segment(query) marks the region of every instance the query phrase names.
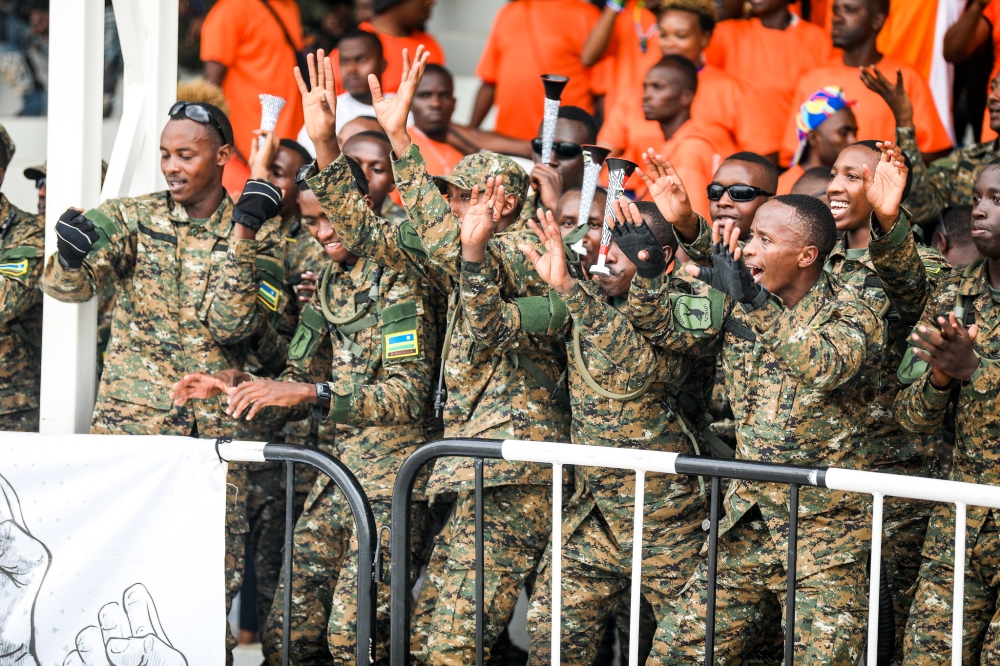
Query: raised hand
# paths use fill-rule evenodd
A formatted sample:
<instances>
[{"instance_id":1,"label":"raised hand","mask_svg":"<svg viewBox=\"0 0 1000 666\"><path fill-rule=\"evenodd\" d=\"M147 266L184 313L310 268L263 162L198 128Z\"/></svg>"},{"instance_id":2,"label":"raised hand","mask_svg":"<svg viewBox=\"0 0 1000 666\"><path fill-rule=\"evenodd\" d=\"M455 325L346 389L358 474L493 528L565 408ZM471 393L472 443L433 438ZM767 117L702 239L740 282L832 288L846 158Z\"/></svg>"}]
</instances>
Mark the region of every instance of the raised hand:
<instances>
[{"instance_id":1,"label":"raised hand","mask_svg":"<svg viewBox=\"0 0 1000 666\"><path fill-rule=\"evenodd\" d=\"M905 89L903 77L900 70L896 69L896 84L891 83L875 66L861 68L860 77L865 86L882 97L893 112L897 127L913 127L913 108L912 103Z\"/></svg>"},{"instance_id":2,"label":"raised hand","mask_svg":"<svg viewBox=\"0 0 1000 666\"><path fill-rule=\"evenodd\" d=\"M270 174L270 167L279 149L279 139L273 130L254 130L255 139L251 142L251 146L248 164L251 170L251 178L268 180ZM264 137L263 147L259 146L258 137Z\"/></svg>"},{"instance_id":3,"label":"raised hand","mask_svg":"<svg viewBox=\"0 0 1000 666\"><path fill-rule=\"evenodd\" d=\"M297 66L293 71L301 95L305 127L309 138L313 141L317 154L317 166L321 170L337 159L340 151L336 135L336 94L332 63L329 57L325 57L323 49L318 49L317 54L319 65L312 54L307 54L308 73L311 89L306 86L302 73Z\"/></svg>"},{"instance_id":4,"label":"raised hand","mask_svg":"<svg viewBox=\"0 0 1000 666\"><path fill-rule=\"evenodd\" d=\"M938 388L944 388L954 379L969 381L980 365L980 360L972 347L978 333L978 326L974 324L967 329L963 325L951 312L947 318L941 316L936 319L941 328L939 332L920 324L911 338L915 344L914 354L931 365L931 383Z\"/></svg>"},{"instance_id":5,"label":"raised hand","mask_svg":"<svg viewBox=\"0 0 1000 666\"><path fill-rule=\"evenodd\" d=\"M372 96L372 103L377 118L390 140L394 153L398 156L402 155L412 142L406 130L407 120L415 91L422 77L425 66L430 54L424 49L423 45L418 45L412 66L407 49L403 48L403 71L400 85L395 96L386 98L383 94L379 80L374 74L369 74L368 80Z\"/></svg>"},{"instance_id":6,"label":"raised hand","mask_svg":"<svg viewBox=\"0 0 1000 666\"><path fill-rule=\"evenodd\" d=\"M544 211L540 208L537 212L540 225L533 220L528 221L529 226L542 242L546 250L544 254L539 254L535 248L526 243L518 244L518 247L532 264L539 275L547 284L560 294L566 293L575 285L576 281L569 273L560 230L551 211Z\"/></svg>"},{"instance_id":7,"label":"raised hand","mask_svg":"<svg viewBox=\"0 0 1000 666\"><path fill-rule=\"evenodd\" d=\"M644 222L636 204L622 196L612 204L616 223L611 228L613 237L619 248L637 267L637 273L640 277L651 278L662 275L666 268L665 257L662 246L656 239L649 228Z\"/></svg>"},{"instance_id":8,"label":"raised hand","mask_svg":"<svg viewBox=\"0 0 1000 666\"><path fill-rule=\"evenodd\" d=\"M480 193L478 184L473 187L469 207L461 223L460 239L463 259L472 262L479 262L485 260L485 249L488 241L495 231L499 223L504 205L505 193L502 176L488 178L484 192Z\"/></svg>"},{"instance_id":9,"label":"raised hand","mask_svg":"<svg viewBox=\"0 0 1000 666\"><path fill-rule=\"evenodd\" d=\"M641 157L647 169L637 168L637 172L649 190L650 195L665 219L675 226L685 240L694 241L698 234L698 223L682 181L670 162L650 148Z\"/></svg>"},{"instance_id":10,"label":"raised hand","mask_svg":"<svg viewBox=\"0 0 1000 666\"><path fill-rule=\"evenodd\" d=\"M261 408L268 406L290 407L302 404L313 404L316 400L316 386L312 384L284 382L273 380L259 380L250 382L245 382L235 387L229 387L225 389L229 396L229 405L226 413L238 419L246 411L245 420L252 420Z\"/></svg>"},{"instance_id":11,"label":"raised hand","mask_svg":"<svg viewBox=\"0 0 1000 666\"><path fill-rule=\"evenodd\" d=\"M770 294L764 286L755 282L749 270L742 260L742 253L739 243L739 230L732 222L724 225L720 223L713 225L712 237L713 245L713 265L709 267L690 265L686 267L688 273L718 290L728 295L743 306L746 311L752 311L765 303Z\"/></svg>"},{"instance_id":12,"label":"raised hand","mask_svg":"<svg viewBox=\"0 0 1000 666\"><path fill-rule=\"evenodd\" d=\"M181 406L191 399L206 400L219 396L228 388L234 387L250 379L246 373L233 369L229 369L213 375L205 373L196 373L187 375L174 384L169 395L176 405Z\"/></svg>"},{"instance_id":13,"label":"raised hand","mask_svg":"<svg viewBox=\"0 0 1000 666\"><path fill-rule=\"evenodd\" d=\"M862 170L865 194L883 230L888 232L896 222L906 185L908 170L903 159L901 150L893 141L883 141L878 143L881 154L874 173L866 163Z\"/></svg>"},{"instance_id":14,"label":"raised hand","mask_svg":"<svg viewBox=\"0 0 1000 666\"><path fill-rule=\"evenodd\" d=\"M538 163L534 166L530 175L530 185L539 195L541 202L547 209L555 210L563 189L563 184L561 175L555 168L547 164Z\"/></svg>"}]
</instances>

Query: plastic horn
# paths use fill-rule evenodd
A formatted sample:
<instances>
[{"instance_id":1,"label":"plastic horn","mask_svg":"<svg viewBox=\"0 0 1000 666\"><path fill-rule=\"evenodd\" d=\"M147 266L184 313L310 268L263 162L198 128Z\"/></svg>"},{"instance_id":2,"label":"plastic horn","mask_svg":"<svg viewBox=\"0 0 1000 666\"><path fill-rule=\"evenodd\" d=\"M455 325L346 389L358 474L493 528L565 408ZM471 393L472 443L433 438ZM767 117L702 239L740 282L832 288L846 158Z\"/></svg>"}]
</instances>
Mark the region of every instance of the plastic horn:
<instances>
[{"instance_id":1,"label":"plastic horn","mask_svg":"<svg viewBox=\"0 0 1000 666\"><path fill-rule=\"evenodd\" d=\"M269 131L273 131L275 127L280 113L286 103L285 99L281 97L268 94L260 94L259 97L262 109L262 115L260 129ZM258 147L263 148L265 137L259 137Z\"/></svg>"},{"instance_id":2,"label":"plastic horn","mask_svg":"<svg viewBox=\"0 0 1000 666\"><path fill-rule=\"evenodd\" d=\"M580 205L578 215L578 228L588 224L589 216L602 166L610 151L602 146L583 144L584 172L581 189ZM578 254L584 255L588 252L584 247L582 238L569 246Z\"/></svg>"},{"instance_id":3,"label":"plastic horn","mask_svg":"<svg viewBox=\"0 0 1000 666\"><path fill-rule=\"evenodd\" d=\"M545 91L544 112L543 122L541 163L546 164L550 161L561 96L563 90L570 79L566 76L547 74L541 76Z\"/></svg>"},{"instance_id":4,"label":"plastic horn","mask_svg":"<svg viewBox=\"0 0 1000 666\"><path fill-rule=\"evenodd\" d=\"M609 180L607 198L602 229L601 242L597 263L589 269L591 273L605 276L610 275L610 271L605 267L606 259L610 246L612 238L609 220L613 219L613 204L623 192L625 183L636 168L636 164L630 161L618 158L608 158L606 161L609 173Z\"/></svg>"}]
</instances>

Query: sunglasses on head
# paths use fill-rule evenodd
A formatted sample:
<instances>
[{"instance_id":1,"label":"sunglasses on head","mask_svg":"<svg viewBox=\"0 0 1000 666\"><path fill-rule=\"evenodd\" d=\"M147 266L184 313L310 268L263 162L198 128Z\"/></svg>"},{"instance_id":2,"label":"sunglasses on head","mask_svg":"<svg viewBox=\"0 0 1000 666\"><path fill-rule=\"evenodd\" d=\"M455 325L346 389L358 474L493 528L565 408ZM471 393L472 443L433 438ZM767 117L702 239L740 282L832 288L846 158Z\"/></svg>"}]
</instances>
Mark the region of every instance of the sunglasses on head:
<instances>
[{"instance_id":1,"label":"sunglasses on head","mask_svg":"<svg viewBox=\"0 0 1000 666\"><path fill-rule=\"evenodd\" d=\"M772 196L774 194L753 186L742 184L736 184L728 186L724 186L716 183L711 183L707 189L707 195L710 201L719 201L727 190L731 199L738 202L750 202L758 196Z\"/></svg>"},{"instance_id":2,"label":"sunglasses on head","mask_svg":"<svg viewBox=\"0 0 1000 666\"><path fill-rule=\"evenodd\" d=\"M172 119L178 119L182 117L186 118L203 125L212 125L222 139L224 145L229 143L220 124L205 107L198 103L179 101L172 106L167 115Z\"/></svg>"},{"instance_id":3,"label":"sunglasses on head","mask_svg":"<svg viewBox=\"0 0 1000 666\"><path fill-rule=\"evenodd\" d=\"M569 142L553 142L553 152L558 159L565 160L574 159L582 155L582 148L580 144ZM534 153L541 155L543 143L541 139L536 138L531 140L531 146Z\"/></svg>"}]
</instances>

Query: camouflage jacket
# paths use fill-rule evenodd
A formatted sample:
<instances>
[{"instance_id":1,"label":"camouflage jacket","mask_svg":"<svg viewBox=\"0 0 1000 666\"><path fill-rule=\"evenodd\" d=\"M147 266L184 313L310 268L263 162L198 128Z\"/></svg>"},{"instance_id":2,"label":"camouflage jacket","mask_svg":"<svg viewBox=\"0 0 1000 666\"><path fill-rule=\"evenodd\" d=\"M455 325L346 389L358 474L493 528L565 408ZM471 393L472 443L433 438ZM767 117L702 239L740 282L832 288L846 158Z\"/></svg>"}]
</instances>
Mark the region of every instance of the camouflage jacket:
<instances>
[{"instance_id":1,"label":"camouflage jacket","mask_svg":"<svg viewBox=\"0 0 1000 666\"><path fill-rule=\"evenodd\" d=\"M1000 141L996 140L955 149L946 157L933 161L928 168L924 165L916 141L914 128L896 128L897 143L912 163L913 179L910 193L904 203L912 215L915 223L923 225L937 222L940 215L948 208L972 204L972 189L976 178L985 165L1000 155Z\"/></svg>"},{"instance_id":2,"label":"camouflage jacket","mask_svg":"<svg viewBox=\"0 0 1000 666\"><path fill-rule=\"evenodd\" d=\"M375 285L376 263L361 258L354 266L330 262L323 268L319 284L327 278L328 319L317 295L306 304L289 350L288 364L280 380L306 383L329 382L334 398L327 416L340 458L356 474L370 499L389 499L399 466L427 438L423 416L432 406L432 393L436 363L438 324L428 288L400 273L385 271ZM278 421L308 418L311 407L265 409L260 418ZM327 476L321 475L319 490L326 484Z\"/></svg>"},{"instance_id":3,"label":"camouflage jacket","mask_svg":"<svg viewBox=\"0 0 1000 666\"><path fill-rule=\"evenodd\" d=\"M840 284L824 271L804 298L789 310L774 297L764 306L749 313L714 289L706 298L672 290L669 278L635 279L629 298L629 319L655 346L710 355L721 345L726 386L735 421L738 459L819 467L832 466L859 468L862 462L857 454L861 439L860 416L874 397L884 335L884 321L864 303L855 290ZM816 488L803 488L800 493L800 542L798 568L800 577L866 556L871 532L868 496ZM779 550L787 547L788 491L784 485L734 481L726 493L726 516L721 523L722 532L732 527L755 503L759 506Z\"/></svg>"},{"instance_id":4,"label":"camouflage jacket","mask_svg":"<svg viewBox=\"0 0 1000 666\"><path fill-rule=\"evenodd\" d=\"M430 176L415 144L393 166L397 184L410 220L397 226L373 214L360 196L343 157L307 181L345 244L353 253L370 258L387 268L423 279L449 298L447 320L453 329L446 349L444 422L446 436L551 441L565 441L569 431L569 417L547 389L526 371L517 354L529 359L554 384L565 366L564 341L547 335L519 334L515 353L492 349L475 341L458 301L461 274L460 223ZM503 268L503 291L508 297L545 296L549 290L508 234L500 234L489 242L488 251ZM523 483L549 483L549 473L535 464L488 460L484 464L484 479L489 486ZM439 459L428 487L428 494L473 489L474 467L471 459Z\"/></svg>"},{"instance_id":5,"label":"camouflage jacket","mask_svg":"<svg viewBox=\"0 0 1000 666\"><path fill-rule=\"evenodd\" d=\"M244 365L251 349L250 338L261 331L270 329L270 317L280 304L283 275L283 244L278 233L278 218L268 221L257 234L257 240L234 240L233 203L226 195L214 215L205 223L192 222L185 209L165 191L134 198L108 200L85 214L97 228L100 235L80 269L65 269L53 253L46 266L41 286L48 295L65 302L85 302L113 282L119 287L110 338L93 421L104 422L104 412L115 402L131 404L130 412L154 433L187 435L191 432L158 432L164 422L187 422L203 436L234 433L234 421L226 415L223 399L191 403L182 407L174 406L168 394L173 384L189 372L214 372Z\"/></svg>"},{"instance_id":6,"label":"camouflage jacket","mask_svg":"<svg viewBox=\"0 0 1000 666\"><path fill-rule=\"evenodd\" d=\"M401 206L395 203L391 198L387 198L384 203L380 217L387 220L392 223L397 224L401 224L407 220L408 216L406 210Z\"/></svg>"},{"instance_id":7,"label":"camouflage jacket","mask_svg":"<svg viewBox=\"0 0 1000 666\"><path fill-rule=\"evenodd\" d=\"M37 408L39 404L42 308L42 295L37 286L42 273L44 250L44 221L15 207L0 192L0 308L0 415Z\"/></svg>"},{"instance_id":8,"label":"camouflage jacket","mask_svg":"<svg viewBox=\"0 0 1000 666\"><path fill-rule=\"evenodd\" d=\"M903 387L896 377L898 366L907 347L906 337L918 320L938 283L950 273L950 266L941 254L935 250L917 245L910 230L909 217L905 211L889 233L876 237L882 229L872 216L872 239L865 254L857 259L848 259L844 240L838 241L825 266L840 282L856 289L874 311L884 315L887 336L879 376L879 390L862 415L865 438L862 454L867 468L875 467L879 471L906 474L937 475L936 456L929 448L929 440L905 432L893 421L892 411L896 396Z\"/></svg>"},{"instance_id":9,"label":"camouflage jacket","mask_svg":"<svg viewBox=\"0 0 1000 666\"><path fill-rule=\"evenodd\" d=\"M562 333L568 315L571 331L567 340L570 396L572 407L572 442L580 444L695 454L695 443L684 434L692 430L678 420L683 413L674 395L682 381L689 381L692 360L681 354L654 347L636 332L623 313L625 302L611 303L601 295L598 281L580 281L561 298L553 291L546 297L505 301L501 295L499 269L488 256L486 262L464 265L461 299L471 328L478 342L501 350L524 329L545 321L549 332ZM701 532L701 521L707 513L707 502L695 479L675 475L646 474L644 543L660 548ZM576 494L566 503L568 516L589 490L620 546L632 543L635 476L633 471L576 466ZM710 382L701 392L711 390ZM571 529L562 535L568 540Z\"/></svg>"}]
</instances>

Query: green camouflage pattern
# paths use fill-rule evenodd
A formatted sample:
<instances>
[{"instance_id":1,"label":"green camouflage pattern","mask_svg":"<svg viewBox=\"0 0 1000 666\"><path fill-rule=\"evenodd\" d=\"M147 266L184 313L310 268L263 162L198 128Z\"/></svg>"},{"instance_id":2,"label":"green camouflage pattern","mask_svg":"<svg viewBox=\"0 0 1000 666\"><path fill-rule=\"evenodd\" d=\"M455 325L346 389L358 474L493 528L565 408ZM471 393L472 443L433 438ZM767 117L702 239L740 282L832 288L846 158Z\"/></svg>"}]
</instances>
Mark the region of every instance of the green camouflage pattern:
<instances>
[{"instance_id":1,"label":"green camouflage pattern","mask_svg":"<svg viewBox=\"0 0 1000 666\"><path fill-rule=\"evenodd\" d=\"M408 220L407 212L403 207L395 203L391 198L387 198L383 204L382 210L380 217L394 224L401 224Z\"/></svg>"},{"instance_id":2,"label":"green camouflage pattern","mask_svg":"<svg viewBox=\"0 0 1000 666\"><path fill-rule=\"evenodd\" d=\"M481 191L485 189L489 177L502 176L506 194L515 194L519 202L526 203L529 187L529 175L522 167L509 157L498 153L484 151L465 156L456 164L449 175L432 177L432 182L439 187L444 187L447 182L463 190L471 191L475 185L479 185ZM400 193L404 201L404 205L410 212L412 208L407 202L405 193L400 188ZM419 153L415 145L411 143L410 154Z\"/></svg>"},{"instance_id":3,"label":"green camouflage pattern","mask_svg":"<svg viewBox=\"0 0 1000 666\"><path fill-rule=\"evenodd\" d=\"M989 162L1000 155L1000 144L997 140L974 144L953 150L948 156L934 161L929 167L924 164L916 140L914 127L896 128L896 142L912 163L913 180L910 193L904 203L912 215L915 223L925 225L937 223L940 215L948 208L972 204L972 189L978 175Z\"/></svg>"},{"instance_id":4,"label":"green camouflage pattern","mask_svg":"<svg viewBox=\"0 0 1000 666\"><path fill-rule=\"evenodd\" d=\"M41 361L42 294L37 288L42 274L44 251L44 221L15 207L4 195L0 193L0 290L0 413L13 430L37 431ZM7 135L0 125L0 137Z\"/></svg>"},{"instance_id":5,"label":"green camouflage pattern","mask_svg":"<svg viewBox=\"0 0 1000 666\"><path fill-rule=\"evenodd\" d=\"M930 369L921 361L924 373L909 372L905 378L913 382L897 396L894 414L901 426L915 433L931 433L942 423L949 401L955 400L956 427L951 480L994 485L1000 483L1000 452L995 445L1000 435L1000 421L996 398L1000 385L1000 307L991 296L986 262L970 265L964 274L954 273L942 280L918 324L937 330L936 318L954 312L960 321L977 324L980 331L972 345L981 363L969 382L957 382L941 391L929 383ZM952 505L936 506L927 531L913 609L906 631L903 654L917 664L946 662L950 653L952 582L953 578L955 513ZM1000 563L1000 541L997 534L997 511L969 505L967 513L966 589L964 641L967 663L976 663L975 653L982 647L981 662L987 664L1000 657L1000 649L993 612L998 588L997 570ZM905 357L900 370L910 362ZM960 296L965 309L958 308Z\"/></svg>"}]
</instances>

